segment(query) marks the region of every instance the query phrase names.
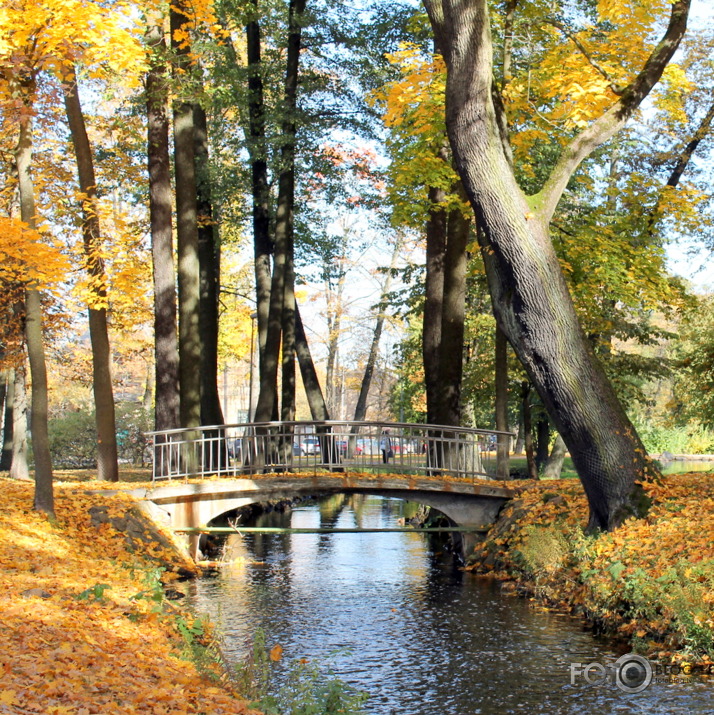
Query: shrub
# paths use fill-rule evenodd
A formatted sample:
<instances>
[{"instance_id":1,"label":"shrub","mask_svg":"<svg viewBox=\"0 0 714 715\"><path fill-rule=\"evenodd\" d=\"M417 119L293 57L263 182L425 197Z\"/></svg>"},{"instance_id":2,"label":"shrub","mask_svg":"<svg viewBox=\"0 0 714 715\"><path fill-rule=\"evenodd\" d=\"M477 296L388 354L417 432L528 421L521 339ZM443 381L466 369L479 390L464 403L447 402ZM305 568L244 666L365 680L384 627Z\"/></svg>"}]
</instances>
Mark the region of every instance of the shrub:
<instances>
[{"instance_id":1,"label":"shrub","mask_svg":"<svg viewBox=\"0 0 714 715\"><path fill-rule=\"evenodd\" d=\"M66 413L59 417L52 418L49 422L50 451L54 465L61 468L90 468L95 466L97 458L95 416L93 411L82 410ZM120 460L143 466L147 460L148 441L143 434L151 429L151 416L139 403L121 403L116 406L116 423L118 456Z\"/></svg>"}]
</instances>

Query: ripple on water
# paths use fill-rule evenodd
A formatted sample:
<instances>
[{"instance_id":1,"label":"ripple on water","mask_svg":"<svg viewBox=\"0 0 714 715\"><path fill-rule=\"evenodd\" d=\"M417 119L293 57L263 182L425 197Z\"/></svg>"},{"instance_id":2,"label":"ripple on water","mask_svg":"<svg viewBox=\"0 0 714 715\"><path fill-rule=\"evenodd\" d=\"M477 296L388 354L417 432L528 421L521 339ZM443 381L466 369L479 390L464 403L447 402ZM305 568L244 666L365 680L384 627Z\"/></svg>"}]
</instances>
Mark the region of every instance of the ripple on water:
<instances>
[{"instance_id":1,"label":"ripple on water","mask_svg":"<svg viewBox=\"0 0 714 715\"><path fill-rule=\"evenodd\" d=\"M611 684L595 687L570 684L570 663L612 662L621 654L606 642L596 639L576 621L560 615L532 610L526 600L501 596L496 583L457 571L446 557L436 554L424 536L401 533L243 536L236 549L259 563L196 582L192 600L196 608L209 614L224 636L227 654L237 662L247 654L252 635L262 627L270 644L281 643L285 660L277 667L284 672L287 662L297 658L326 659L335 675L370 693L366 711L378 715L475 715L613 713L677 715L681 713L713 713L711 686L701 681L673 685L653 684L641 694L624 694ZM333 526L394 526L404 507L403 502L375 497L352 497L330 516ZM318 526L322 515L318 506L304 505L285 515L285 526Z\"/></svg>"}]
</instances>

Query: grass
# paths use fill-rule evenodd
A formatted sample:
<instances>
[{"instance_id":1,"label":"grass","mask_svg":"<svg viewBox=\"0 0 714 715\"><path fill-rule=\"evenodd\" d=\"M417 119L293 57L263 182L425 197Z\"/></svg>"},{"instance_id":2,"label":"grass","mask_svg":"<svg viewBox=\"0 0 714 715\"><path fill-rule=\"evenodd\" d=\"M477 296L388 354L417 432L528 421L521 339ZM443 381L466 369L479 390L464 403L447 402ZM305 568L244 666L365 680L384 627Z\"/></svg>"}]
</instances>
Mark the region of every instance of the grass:
<instances>
[{"instance_id":1,"label":"grass","mask_svg":"<svg viewBox=\"0 0 714 715\"><path fill-rule=\"evenodd\" d=\"M674 662L714 662L714 544L710 536L714 533L714 473L698 472L665 476L660 483L642 485L653 503L645 519L629 519L612 532L586 536L583 529L588 517L587 500L579 483L573 480L516 482L522 493L506 505L492 529L471 559L470 569L516 583L516 589L535 597L545 604L584 616L601 630L625 639L639 652Z\"/></svg>"}]
</instances>

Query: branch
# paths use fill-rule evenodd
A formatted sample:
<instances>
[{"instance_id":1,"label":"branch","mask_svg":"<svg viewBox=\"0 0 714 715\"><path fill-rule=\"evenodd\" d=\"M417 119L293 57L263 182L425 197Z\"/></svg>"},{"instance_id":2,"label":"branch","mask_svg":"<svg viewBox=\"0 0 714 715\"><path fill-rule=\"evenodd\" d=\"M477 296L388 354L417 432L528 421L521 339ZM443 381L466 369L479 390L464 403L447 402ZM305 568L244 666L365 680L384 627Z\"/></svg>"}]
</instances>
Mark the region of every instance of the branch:
<instances>
[{"instance_id":1,"label":"branch","mask_svg":"<svg viewBox=\"0 0 714 715\"><path fill-rule=\"evenodd\" d=\"M669 24L662 38L648 58L642 70L633 83L624 89L620 100L573 139L563 151L549 178L540 193L535 198L534 205L539 207L540 216L545 222L549 222L566 187L570 178L580 164L593 150L616 134L625 124L659 80L665 68L672 57L685 33L691 0L675 0L672 6Z\"/></svg>"},{"instance_id":2,"label":"branch","mask_svg":"<svg viewBox=\"0 0 714 715\"><path fill-rule=\"evenodd\" d=\"M601 65L594 60L580 40L561 23L554 19L548 19L546 22L562 32L566 37L572 41L591 66L608 81L610 90L618 96L622 95L624 90L610 75Z\"/></svg>"},{"instance_id":3,"label":"branch","mask_svg":"<svg viewBox=\"0 0 714 715\"><path fill-rule=\"evenodd\" d=\"M699 144L710 133L712 124L714 120L714 102L702 120L699 126L690 140L683 149L678 158L676 166L672 171L666 185L670 187L676 187Z\"/></svg>"}]
</instances>

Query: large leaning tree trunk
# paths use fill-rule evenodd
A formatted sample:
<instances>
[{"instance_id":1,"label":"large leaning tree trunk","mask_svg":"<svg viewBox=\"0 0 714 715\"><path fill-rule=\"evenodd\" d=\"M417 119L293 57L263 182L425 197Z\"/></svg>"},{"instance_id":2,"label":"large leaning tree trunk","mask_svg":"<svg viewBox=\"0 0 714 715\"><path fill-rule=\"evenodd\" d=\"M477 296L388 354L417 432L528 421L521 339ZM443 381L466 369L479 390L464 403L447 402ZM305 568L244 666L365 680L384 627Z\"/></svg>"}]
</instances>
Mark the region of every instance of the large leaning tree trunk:
<instances>
[{"instance_id":1,"label":"large leaning tree trunk","mask_svg":"<svg viewBox=\"0 0 714 715\"><path fill-rule=\"evenodd\" d=\"M32 382L31 405L31 426L35 467L35 480L34 509L54 517L53 473L49 445L48 422L48 387L44 343L42 329L42 307L39 286L30 285L26 287L25 302L25 335ZM15 154L19 188L21 220L32 229L36 229L36 211L34 197L34 188L31 171L32 137L31 121L32 109L29 97L34 96L34 76L21 88L22 96L26 97L19 121L19 139Z\"/></svg>"},{"instance_id":2,"label":"large leaning tree trunk","mask_svg":"<svg viewBox=\"0 0 714 715\"><path fill-rule=\"evenodd\" d=\"M86 268L92 281L88 310L90 339L92 350L92 371L97 439L97 467L99 480L119 481L114 399L111 372L111 350L108 336L106 278L100 247L101 240L97 202L97 190L93 159L78 91L77 81L73 68L68 68L63 85L65 108L77 165L79 185L82 196L82 228Z\"/></svg>"},{"instance_id":3,"label":"large leaning tree trunk","mask_svg":"<svg viewBox=\"0 0 714 715\"><path fill-rule=\"evenodd\" d=\"M644 513L644 502L636 481L655 473L641 442L617 398L580 327L549 234L550 220L571 176L585 157L620 130L661 76L685 32L690 0L677 0L672 4L670 24L634 82L623 90L616 103L567 144L539 195L526 198L514 178L503 116L492 95L493 54L487 0L423 0L447 66L446 123L456 165L481 228L480 239L495 316L536 388L571 454L591 506L588 529L613 529L629 515Z\"/></svg>"},{"instance_id":4,"label":"large leaning tree trunk","mask_svg":"<svg viewBox=\"0 0 714 715\"><path fill-rule=\"evenodd\" d=\"M165 57L166 51L163 28L154 25L147 31L147 43L149 51L149 69L146 80L147 128L147 156L149 180L149 203L154 293L155 390L154 423L156 430L174 429L180 427L179 396L179 369L175 277L172 228L172 193L170 173L168 96L168 80Z\"/></svg>"}]
</instances>

